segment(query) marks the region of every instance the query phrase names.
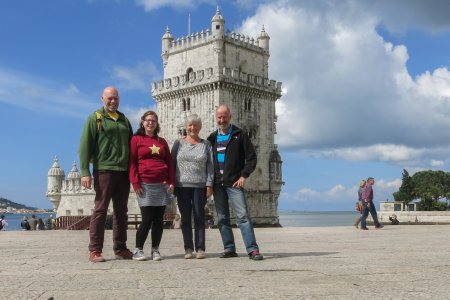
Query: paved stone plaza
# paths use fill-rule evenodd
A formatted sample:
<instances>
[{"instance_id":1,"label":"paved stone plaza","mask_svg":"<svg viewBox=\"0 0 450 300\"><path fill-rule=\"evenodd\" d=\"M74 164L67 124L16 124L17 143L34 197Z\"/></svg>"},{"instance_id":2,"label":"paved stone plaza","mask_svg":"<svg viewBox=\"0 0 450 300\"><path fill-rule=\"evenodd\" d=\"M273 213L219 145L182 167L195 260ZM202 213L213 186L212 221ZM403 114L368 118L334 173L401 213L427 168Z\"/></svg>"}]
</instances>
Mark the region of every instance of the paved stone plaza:
<instances>
[{"instance_id":1,"label":"paved stone plaza","mask_svg":"<svg viewBox=\"0 0 450 300\"><path fill-rule=\"evenodd\" d=\"M1 299L128 299L449 299L450 253L449 225L411 225L407 226L387 226L381 230L360 231L353 227L293 228L256 228L256 236L266 260L260 261L250 261L246 256L239 231L235 231L240 258L222 259L217 257L222 250L218 229L207 230L207 260L183 259L182 235L180 230L165 230L160 251L165 259L159 262L147 261L142 262L117 260L113 259L111 233L107 230L104 253L107 263L90 263L87 258L88 231L0 231L0 294ZM135 230L129 230L129 247L134 248Z\"/></svg>"}]
</instances>

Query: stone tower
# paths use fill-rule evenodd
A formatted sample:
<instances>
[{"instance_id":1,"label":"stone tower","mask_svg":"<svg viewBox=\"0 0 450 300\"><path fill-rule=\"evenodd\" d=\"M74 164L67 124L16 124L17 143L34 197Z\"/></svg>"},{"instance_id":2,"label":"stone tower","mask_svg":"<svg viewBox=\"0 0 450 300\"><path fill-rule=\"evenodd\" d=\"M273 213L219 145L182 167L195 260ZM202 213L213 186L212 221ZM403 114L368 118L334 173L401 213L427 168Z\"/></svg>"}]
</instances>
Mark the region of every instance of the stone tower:
<instances>
[{"instance_id":1,"label":"stone tower","mask_svg":"<svg viewBox=\"0 0 450 300\"><path fill-rule=\"evenodd\" d=\"M278 199L283 182L281 170L282 161L274 141L276 125L275 101L281 97L281 82L268 79L269 43L270 38L263 26L260 35L255 39L238 33L225 31L225 21L218 8L211 21L211 28L176 39L172 36L168 26L162 38L162 57L164 69L164 80L152 84L152 96L156 100L162 136L172 145L174 141L185 134L185 119L192 113L198 114L202 119L203 126L200 134L203 139L217 128L215 120L215 109L222 104L229 105L232 115L231 122L246 131L256 148L258 163L255 171L246 182L246 186L250 212L256 225L278 226Z\"/></svg>"}]
</instances>

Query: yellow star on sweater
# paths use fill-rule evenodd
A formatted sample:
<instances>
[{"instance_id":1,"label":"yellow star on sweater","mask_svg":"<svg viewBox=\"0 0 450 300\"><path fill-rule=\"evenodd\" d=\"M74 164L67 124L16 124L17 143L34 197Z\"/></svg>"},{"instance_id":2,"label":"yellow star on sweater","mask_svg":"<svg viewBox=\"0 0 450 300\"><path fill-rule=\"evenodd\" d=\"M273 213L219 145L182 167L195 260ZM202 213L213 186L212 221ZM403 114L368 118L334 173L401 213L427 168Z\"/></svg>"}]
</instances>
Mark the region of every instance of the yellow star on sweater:
<instances>
[{"instance_id":1,"label":"yellow star on sweater","mask_svg":"<svg viewBox=\"0 0 450 300\"><path fill-rule=\"evenodd\" d=\"M153 146L148 148L151 149L152 154L159 154L160 147L157 147L157 146L153 144Z\"/></svg>"}]
</instances>

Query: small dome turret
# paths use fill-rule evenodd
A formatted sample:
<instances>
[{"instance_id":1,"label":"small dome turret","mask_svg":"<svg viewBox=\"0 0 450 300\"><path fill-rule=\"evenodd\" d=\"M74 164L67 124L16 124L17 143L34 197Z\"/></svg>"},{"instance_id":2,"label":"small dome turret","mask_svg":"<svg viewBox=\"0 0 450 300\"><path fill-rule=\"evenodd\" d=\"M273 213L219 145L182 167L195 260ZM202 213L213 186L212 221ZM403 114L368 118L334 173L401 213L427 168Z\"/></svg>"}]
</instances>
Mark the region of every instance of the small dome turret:
<instances>
[{"instance_id":1,"label":"small dome turret","mask_svg":"<svg viewBox=\"0 0 450 300\"><path fill-rule=\"evenodd\" d=\"M57 156L55 156L53 164L49 171L48 170L47 191L46 196L49 198L55 210L58 208L61 196L62 183L64 179L64 171L60 168Z\"/></svg>"},{"instance_id":2,"label":"small dome turret","mask_svg":"<svg viewBox=\"0 0 450 300\"><path fill-rule=\"evenodd\" d=\"M222 15L221 14L219 7L217 5L216 13L213 17L211 21L212 22L220 22L224 23L225 21Z\"/></svg>"},{"instance_id":3,"label":"small dome turret","mask_svg":"<svg viewBox=\"0 0 450 300\"><path fill-rule=\"evenodd\" d=\"M77 179L81 178L81 174L79 172L77 168L77 166L76 162L73 162L72 168L70 172L68 173L67 178L68 179Z\"/></svg>"},{"instance_id":4,"label":"small dome turret","mask_svg":"<svg viewBox=\"0 0 450 300\"><path fill-rule=\"evenodd\" d=\"M264 25L262 25L262 28L259 36L260 38L267 37L269 38L269 36L265 30Z\"/></svg>"},{"instance_id":5,"label":"small dome turret","mask_svg":"<svg viewBox=\"0 0 450 300\"><path fill-rule=\"evenodd\" d=\"M55 156L53 165L52 166L48 172L48 176L60 176L64 177L64 172L60 167L57 156Z\"/></svg>"},{"instance_id":6,"label":"small dome turret","mask_svg":"<svg viewBox=\"0 0 450 300\"><path fill-rule=\"evenodd\" d=\"M162 52L163 64L165 67L168 61L169 54L169 50L171 47L172 43L174 39L170 32L169 26L167 26L166 29L166 31L162 38Z\"/></svg>"},{"instance_id":7,"label":"small dome turret","mask_svg":"<svg viewBox=\"0 0 450 300\"><path fill-rule=\"evenodd\" d=\"M173 39L173 36L172 36L168 25L166 28L166 32L165 33L162 37L162 39Z\"/></svg>"},{"instance_id":8,"label":"small dome turret","mask_svg":"<svg viewBox=\"0 0 450 300\"><path fill-rule=\"evenodd\" d=\"M258 38L259 46L265 50L267 52L269 52L269 42L270 38L265 29L263 24L261 32Z\"/></svg>"},{"instance_id":9,"label":"small dome turret","mask_svg":"<svg viewBox=\"0 0 450 300\"><path fill-rule=\"evenodd\" d=\"M213 38L222 39L224 35L224 28L225 20L221 14L221 13L218 6L217 7L216 13L213 17L211 21L212 28L212 32Z\"/></svg>"}]
</instances>

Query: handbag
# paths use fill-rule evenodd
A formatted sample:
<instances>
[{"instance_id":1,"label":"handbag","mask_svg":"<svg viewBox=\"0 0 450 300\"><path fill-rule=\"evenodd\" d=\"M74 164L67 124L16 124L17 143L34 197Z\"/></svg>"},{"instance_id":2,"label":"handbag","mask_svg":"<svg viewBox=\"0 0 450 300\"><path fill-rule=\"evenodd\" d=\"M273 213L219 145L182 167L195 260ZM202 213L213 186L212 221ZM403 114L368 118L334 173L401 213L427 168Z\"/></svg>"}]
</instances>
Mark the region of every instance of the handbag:
<instances>
[{"instance_id":1,"label":"handbag","mask_svg":"<svg viewBox=\"0 0 450 300\"><path fill-rule=\"evenodd\" d=\"M357 201L355 207L356 211L361 212L362 212L362 201Z\"/></svg>"}]
</instances>

